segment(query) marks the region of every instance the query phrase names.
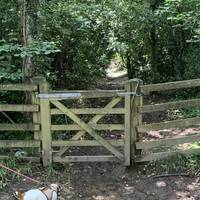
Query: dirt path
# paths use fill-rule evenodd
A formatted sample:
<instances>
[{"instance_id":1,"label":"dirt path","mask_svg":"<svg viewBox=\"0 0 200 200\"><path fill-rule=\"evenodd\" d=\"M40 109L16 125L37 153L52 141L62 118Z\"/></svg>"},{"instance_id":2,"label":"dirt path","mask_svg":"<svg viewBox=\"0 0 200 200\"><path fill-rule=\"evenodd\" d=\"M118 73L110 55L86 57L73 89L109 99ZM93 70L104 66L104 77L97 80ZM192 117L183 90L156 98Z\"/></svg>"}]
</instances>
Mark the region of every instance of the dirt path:
<instances>
[{"instance_id":1,"label":"dirt path","mask_svg":"<svg viewBox=\"0 0 200 200\"><path fill-rule=\"evenodd\" d=\"M85 164L71 164L62 166L62 169L56 171L53 177L48 177L48 171L40 168L40 172L36 171L33 176L41 180L48 182L57 182L61 185L62 189L60 193L59 200L77 200L81 199L86 200L174 200L178 199L183 200L196 200L200 199L200 185L199 178L179 177L157 178L150 178L146 175L142 174L141 170L143 169L143 165L130 169L125 169L122 165L109 163L93 164L83 163ZM12 200L11 193L16 190L27 190L33 187L29 182L23 181L21 182L12 182L6 190L0 193L1 200Z\"/></svg>"}]
</instances>

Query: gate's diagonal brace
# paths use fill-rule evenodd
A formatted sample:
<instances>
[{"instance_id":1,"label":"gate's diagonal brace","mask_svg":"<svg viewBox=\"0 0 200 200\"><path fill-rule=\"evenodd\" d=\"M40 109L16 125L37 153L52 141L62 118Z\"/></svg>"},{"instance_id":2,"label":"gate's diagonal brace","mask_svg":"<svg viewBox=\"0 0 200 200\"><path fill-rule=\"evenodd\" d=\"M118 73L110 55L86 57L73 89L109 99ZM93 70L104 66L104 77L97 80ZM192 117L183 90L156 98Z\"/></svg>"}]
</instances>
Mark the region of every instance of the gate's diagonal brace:
<instances>
[{"instance_id":1,"label":"gate's diagonal brace","mask_svg":"<svg viewBox=\"0 0 200 200\"><path fill-rule=\"evenodd\" d=\"M61 103L58 101L54 100L50 102L52 103L60 110L66 115L69 117L82 128L98 141L98 142L108 150L114 154L115 156L121 160L123 160L124 157L122 153L120 152L115 148L107 141L97 134L96 131L83 121L76 115L68 109Z\"/></svg>"},{"instance_id":2,"label":"gate's diagonal brace","mask_svg":"<svg viewBox=\"0 0 200 200\"><path fill-rule=\"evenodd\" d=\"M121 98L122 97L119 97L112 99L112 101L107 104L104 108L106 110L111 109L120 102ZM96 115L87 123L90 124L96 124L99 120L105 116L104 114L102 115L101 113L100 115ZM82 130L80 131L69 140L77 140L85 134L85 132L86 131ZM56 152L56 156L62 156L69 147L65 146L67 147L63 147L57 154Z\"/></svg>"}]
</instances>

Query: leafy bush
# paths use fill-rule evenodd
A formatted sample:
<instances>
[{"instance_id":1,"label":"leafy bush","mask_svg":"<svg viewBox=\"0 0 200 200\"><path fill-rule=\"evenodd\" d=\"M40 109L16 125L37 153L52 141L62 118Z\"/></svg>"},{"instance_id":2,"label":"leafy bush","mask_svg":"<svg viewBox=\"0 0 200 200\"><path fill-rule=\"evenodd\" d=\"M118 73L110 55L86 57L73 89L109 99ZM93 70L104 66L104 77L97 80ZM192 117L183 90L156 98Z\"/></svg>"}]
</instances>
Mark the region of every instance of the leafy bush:
<instances>
[{"instance_id":1,"label":"leafy bush","mask_svg":"<svg viewBox=\"0 0 200 200\"><path fill-rule=\"evenodd\" d=\"M98 3L91 1L84 2L80 1L72 1L68 2L62 0L58 1L52 1L41 8L41 15L39 16L41 37L45 40L50 40L55 42L58 46L61 52L56 54L52 59L51 64L51 74L54 74L55 79L53 83L54 87L75 88L81 89L93 86L96 80L105 74L105 70L109 64L112 56L112 51L108 49L110 38L112 35L112 23L113 13L110 8Z\"/></svg>"}]
</instances>

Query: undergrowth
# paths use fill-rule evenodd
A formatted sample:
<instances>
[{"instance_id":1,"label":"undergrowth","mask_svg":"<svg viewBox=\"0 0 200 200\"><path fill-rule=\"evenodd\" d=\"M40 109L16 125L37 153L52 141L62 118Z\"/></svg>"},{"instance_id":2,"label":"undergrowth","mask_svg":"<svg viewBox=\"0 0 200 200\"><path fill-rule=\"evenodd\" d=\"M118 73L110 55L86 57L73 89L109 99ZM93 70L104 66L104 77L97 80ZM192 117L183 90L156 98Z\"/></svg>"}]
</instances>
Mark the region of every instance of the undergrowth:
<instances>
[{"instance_id":1,"label":"undergrowth","mask_svg":"<svg viewBox=\"0 0 200 200\"><path fill-rule=\"evenodd\" d=\"M56 176L58 171L64 170L63 169L63 168L62 164L58 163L50 163L48 166L47 170L49 178L51 176Z\"/></svg>"},{"instance_id":2,"label":"undergrowth","mask_svg":"<svg viewBox=\"0 0 200 200\"><path fill-rule=\"evenodd\" d=\"M188 109L181 109L181 111L182 115L186 118L199 117L200 117L200 108L192 108Z\"/></svg>"},{"instance_id":3,"label":"undergrowth","mask_svg":"<svg viewBox=\"0 0 200 200\"><path fill-rule=\"evenodd\" d=\"M188 156L181 154L177 154L175 155L165 159L150 162L144 166L144 172L149 173L147 174L152 174L156 175L161 174L189 174L191 175L196 173L200 168L200 155L194 155Z\"/></svg>"},{"instance_id":4,"label":"undergrowth","mask_svg":"<svg viewBox=\"0 0 200 200\"><path fill-rule=\"evenodd\" d=\"M185 118L198 117L200 117L200 106L193 106L195 107L181 109L179 110L181 115ZM182 91L181 94L180 94L176 96L176 100L194 99L199 99L200 97L200 93L199 89L195 89L197 90Z\"/></svg>"},{"instance_id":5,"label":"undergrowth","mask_svg":"<svg viewBox=\"0 0 200 200\"><path fill-rule=\"evenodd\" d=\"M18 172L25 174L32 175L32 166L31 162L21 163L17 158L13 157L9 157L9 158L2 161L0 163L4 165L9 168L16 170ZM0 189L1 189L7 186L10 180L16 180L18 181L22 178L20 176L15 174L16 173L12 173L5 169L1 167L0 168Z\"/></svg>"}]
</instances>

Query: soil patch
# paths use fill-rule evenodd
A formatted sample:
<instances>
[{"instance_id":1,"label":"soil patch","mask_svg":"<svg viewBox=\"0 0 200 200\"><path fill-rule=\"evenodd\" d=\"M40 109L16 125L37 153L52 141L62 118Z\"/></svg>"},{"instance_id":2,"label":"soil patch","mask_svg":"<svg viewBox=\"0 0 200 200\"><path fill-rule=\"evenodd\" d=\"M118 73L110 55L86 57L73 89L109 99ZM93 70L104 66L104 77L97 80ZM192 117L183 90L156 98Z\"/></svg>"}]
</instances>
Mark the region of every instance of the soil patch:
<instances>
[{"instance_id":1,"label":"soil patch","mask_svg":"<svg viewBox=\"0 0 200 200\"><path fill-rule=\"evenodd\" d=\"M195 200L199 199L200 191L200 183L198 177L180 177L148 178L148 175L143 175L142 171L143 165L138 166L128 169L119 164L107 163L93 163L91 164L86 163L82 164L77 164L63 165L61 169L55 171L54 175L48 177L48 171L43 168L38 168L32 175L39 180L49 183L56 182L60 184L62 189L60 193L59 200L65 200L70 199L77 200L81 199L86 200L152 200L174 200L178 199L183 200ZM21 181L17 182L15 181L10 183L8 188L0 192L0 199L9 200L14 198L10 195L17 190L27 190L36 186L29 182L25 181Z\"/></svg>"}]
</instances>

